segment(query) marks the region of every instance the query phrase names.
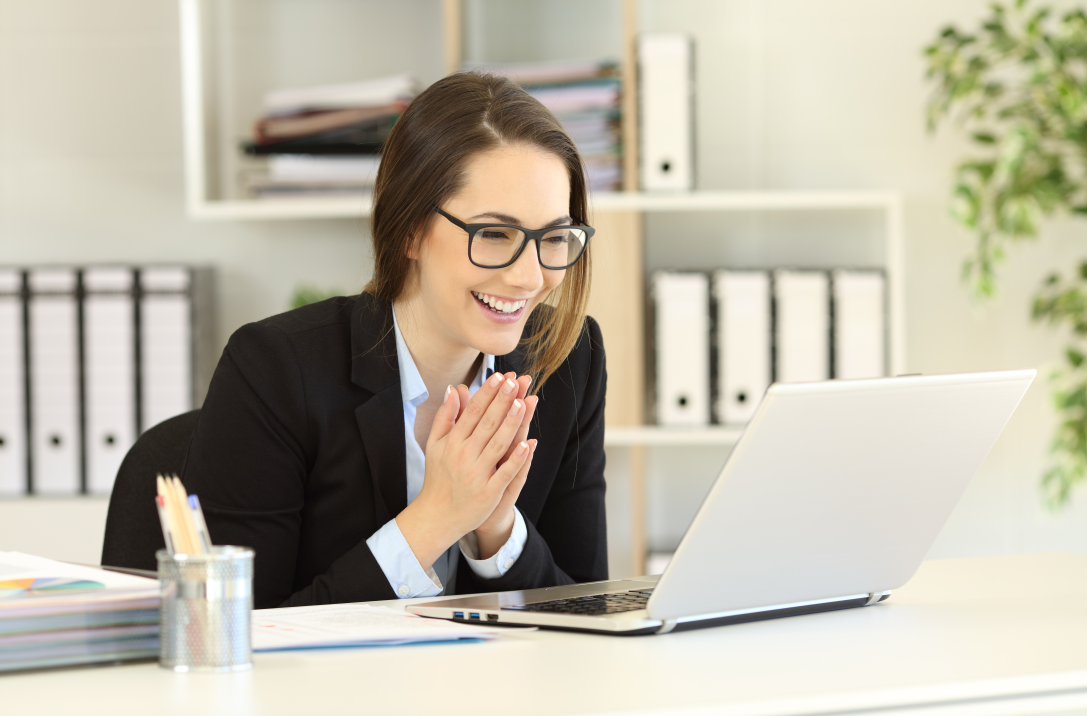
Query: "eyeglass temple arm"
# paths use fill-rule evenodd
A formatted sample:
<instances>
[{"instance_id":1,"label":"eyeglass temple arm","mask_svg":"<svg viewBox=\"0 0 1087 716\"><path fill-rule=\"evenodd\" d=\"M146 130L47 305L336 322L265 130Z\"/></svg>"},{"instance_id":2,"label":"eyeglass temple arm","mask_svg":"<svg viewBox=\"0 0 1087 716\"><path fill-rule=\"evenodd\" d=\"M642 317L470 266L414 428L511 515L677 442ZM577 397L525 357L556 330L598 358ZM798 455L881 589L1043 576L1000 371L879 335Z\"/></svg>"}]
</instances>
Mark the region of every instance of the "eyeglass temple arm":
<instances>
[{"instance_id":1,"label":"eyeglass temple arm","mask_svg":"<svg viewBox=\"0 0 1087 716\"><path fill-rule=\"evenodd\" d=\"M434 212L438 213L455 225L464 230L467 231L468 225L464 222L448 214L437 206L433 206L432 208Z\"/></svg>"}]
</instances>

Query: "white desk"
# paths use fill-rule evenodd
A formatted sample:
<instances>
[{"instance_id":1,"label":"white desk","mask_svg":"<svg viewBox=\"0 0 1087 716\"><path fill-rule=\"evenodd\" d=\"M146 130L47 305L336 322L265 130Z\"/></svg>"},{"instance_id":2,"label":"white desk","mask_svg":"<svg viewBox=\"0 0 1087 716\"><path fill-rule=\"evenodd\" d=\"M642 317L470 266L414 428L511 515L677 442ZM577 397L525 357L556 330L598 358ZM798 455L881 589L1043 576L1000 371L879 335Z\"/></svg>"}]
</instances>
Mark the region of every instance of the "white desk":
<instances>
[{"instance_id":1,"label":"white desk","mask_svg":"<svg viewBox=\"0 0 1087 716\"><path fill-rule=\"evenodd\" d=\"M1087 555L1054 554L926 562L916 577L881 606L650 637L611 637L550 632L516 632L490 643L258 654L252 672L229 675L176 675L149 664L0 676L0 703L4 714L50 713L292 715L319 716L338 713L480 715L676 712L687 714L769 715L879 712L895 716L918 712L964 715L1087 711Z\"/></svg>"}]
</instances>

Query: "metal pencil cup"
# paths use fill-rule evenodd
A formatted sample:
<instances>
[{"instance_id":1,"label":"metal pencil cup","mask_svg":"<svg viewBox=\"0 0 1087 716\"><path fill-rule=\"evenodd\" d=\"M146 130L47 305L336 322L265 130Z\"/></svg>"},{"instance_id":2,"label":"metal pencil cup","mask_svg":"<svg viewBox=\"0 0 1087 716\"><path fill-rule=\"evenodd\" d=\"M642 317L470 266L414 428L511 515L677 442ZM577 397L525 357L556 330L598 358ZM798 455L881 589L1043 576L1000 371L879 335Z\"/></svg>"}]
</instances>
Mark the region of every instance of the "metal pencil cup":
<instances>
[{"instance_id":1,"label":"metal pencil cup","mask_svg":"<svg viewBox=\"0 0 1087 716\"><path fill-rule=\"evenodd\" d=\"M254 550L245 547L215 546L208 555L170 554L164 549L156 553L161 591L160 624L160 666L179 672L198 671L225 672L252 668L251 627L253 564Z\"/></svg>"}]
</instances>

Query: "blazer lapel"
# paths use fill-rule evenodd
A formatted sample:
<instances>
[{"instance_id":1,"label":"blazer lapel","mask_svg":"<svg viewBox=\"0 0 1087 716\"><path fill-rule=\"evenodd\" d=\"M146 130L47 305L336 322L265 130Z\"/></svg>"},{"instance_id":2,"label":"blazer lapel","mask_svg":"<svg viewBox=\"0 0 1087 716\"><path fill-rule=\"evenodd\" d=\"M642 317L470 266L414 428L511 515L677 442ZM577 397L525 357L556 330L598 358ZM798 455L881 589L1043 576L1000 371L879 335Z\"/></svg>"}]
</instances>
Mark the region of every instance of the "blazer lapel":
<instances>
[{"instance_id":1,"label":"blazer lapel","mask_svg":"<svg viewBox=\"0 0 1087 716\"><path fill-rule=\"evenodd\" d=\"M352 318L351 330L352 352L352 383L372 392L372 397L356 408L355 414L373 480L378 524L384 524L401 512L407 505L407 496L403 407L392 317L390 305L363 292Z\"/></svg>"}]
</instances>

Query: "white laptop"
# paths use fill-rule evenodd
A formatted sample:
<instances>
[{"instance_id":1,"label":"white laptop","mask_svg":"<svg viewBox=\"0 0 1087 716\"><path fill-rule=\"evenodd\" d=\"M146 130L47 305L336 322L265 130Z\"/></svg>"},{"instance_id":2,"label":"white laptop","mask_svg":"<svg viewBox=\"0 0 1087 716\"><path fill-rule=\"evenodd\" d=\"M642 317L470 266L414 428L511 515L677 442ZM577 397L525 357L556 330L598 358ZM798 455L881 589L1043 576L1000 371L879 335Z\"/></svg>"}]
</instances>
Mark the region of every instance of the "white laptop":
<instances>
[{"instance_id":1,"label":"white laptop","mask_svg":"<svg viewBox=\"0 0 1087 716\"><path fill-rule=\"evenodd\" d=\"M771 385L717 478L662 575L456 598L408 606L408 611L428 617L617 634L649 634L873 605L882 601L911 578L1036 375L1036 370Z\"/></svg>"}]
</instances>

